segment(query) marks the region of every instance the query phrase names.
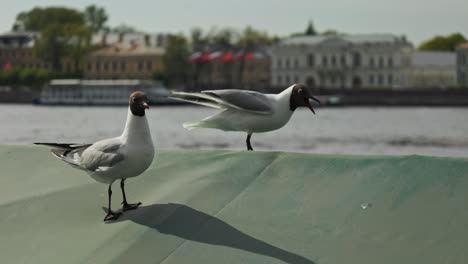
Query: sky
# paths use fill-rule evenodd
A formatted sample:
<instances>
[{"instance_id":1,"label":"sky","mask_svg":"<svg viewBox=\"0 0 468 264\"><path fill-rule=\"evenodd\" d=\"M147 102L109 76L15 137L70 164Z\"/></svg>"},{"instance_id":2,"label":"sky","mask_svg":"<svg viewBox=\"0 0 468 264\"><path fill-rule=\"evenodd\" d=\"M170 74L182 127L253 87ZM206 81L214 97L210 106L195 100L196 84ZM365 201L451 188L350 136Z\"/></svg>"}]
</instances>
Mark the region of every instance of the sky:
<instances>
[{"instance_id":1,"label":"sky","mask_svg":"<svg viewBox=\"0 0 468 264\"><path fill-rule=\"evenodd\" d=\"M398 35L406 35L408 39L416 45L436 35L444 35L454 32L460 32L468 38L468 0L386 0L249 0L222 1L218 0L156 0L151 1L135 0L104 0L98 1L76 0L72 1L48 0L35 1L29 0L0 0L0 32L9 31L14 21L16 14L22 11L29 10L36 6L64 6L81 9L88 5L93 4L104 7L109 15L108 25L115 26L123 23L133 26L139 30L151 33L166 32L189 34L190 29L197 27L208 30L214 27L219 28L227 27L235 29L242 29L249 25L255 28L280 36L287 36L294 32L304 31L309 20L313 20L316 30L321 31L331 29L347 33L392 33Z\"/></svg>"}]
</instances>

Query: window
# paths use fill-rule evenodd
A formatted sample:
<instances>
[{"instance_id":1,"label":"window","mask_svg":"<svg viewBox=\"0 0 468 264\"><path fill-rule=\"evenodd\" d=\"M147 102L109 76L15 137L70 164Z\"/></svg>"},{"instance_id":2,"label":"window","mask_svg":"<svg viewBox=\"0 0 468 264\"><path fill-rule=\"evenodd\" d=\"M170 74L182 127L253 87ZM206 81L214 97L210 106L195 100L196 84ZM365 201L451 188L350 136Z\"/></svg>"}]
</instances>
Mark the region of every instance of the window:
<instances>
[{"instance_id":1,"label":"window","mask_svg":"<svg viewBox=\"0 0 468 264\"><path fill-rule=\"evenodd\" d=\"M106 63L108 62L104 63L103 68L106 73L108 70L108 63Z\"/></svg>"},{"instance_id":2,"label":"window","mask_svg":"<svg viewBox=\"0 0 468 264\"><path fill-rule=\"evenodd\" d=\"M95 66L96 72L99 72L100 70L100 63L98 62L96 62Z\"/></svg>"},{"instance_id":3,"label":"window","mask_svg":"<svg viewBox=\"0 0 468 264\"><path fill-rule=\"evenodd\" d=\"M277 84L282 84L282 77L283 76L279 75L277 77Z\"/></svg>"},{"instance_id":4,"label":"window","mask_svg":"<svg viewBox=\"0 0 468 264\"><path fill-rule=\"evenodd\" d=\"M92 70L92 65L89 61L87 64L87 70L90 71Z\"/></svg>"},{"instance_id":5,"label":"window","mask_svg":"<svg viewBox=\"0 0 468 264\"><path fill-rule=\"evenodd\" d=\"M388 67L391 67L389 68L393 67L393 59L394 58L390 57L388 59Z\"/></svg>"},{"instance_id":6,"label":"window","mask_svg":"<svg viewBox=\"0 0 468 264\"><path fill-rule=\"evenodd\" d=\"M380 73L378 76L378 84L381 85L383 84L383 77Z\"/></svg>"},{"instance_id":7,"label":"window","mask_svg":"<svg viewBox=\"0 0 468 264\"><path fill-rule=\"evenodd\" d=\"M392 85L393 83L393 78L392 74L389 74L387 79L389 79L387 81L389 85Z\"/></svg>"},{"instance_id":8,"label":"window","mask_svg":"<svg viewBox=\"0 0 468 264\"><path fill-rule=\"evenodd\" d=\"M299 62L297 58L294 60L294 68L297 68L295 69L299 68Z\"/></svg>"},{"instance_id":9,"label":"window","mask_svg":"<svg viewBox=\"0 0 468 264\"><path fill-rule=\"evenodd\" d=\"M346 58L343 54L342 56L341 54L340 59L341 66L346 66Z\"/></svg>"},{"instance_id":10,"label":"window","mask_svg":"<svg viewBox=\"0 0 468 264\"><path fill-rule=\"evenodd\" d=\"M379 57L379 67L382 68L384 67L384 58L383 57Z\"/></svg>"},{"instance_id":11,"label":"window","mask_svg":"<svg viewBox=\"0 0 468 264\"><path fill-rule=\"evenodd\" d=\"M281 59L278 59L277 62L277 68L282 68L282 63Z\"/></svg>"},{"instance_id":12,"label":"window","mask_svg":"<svg viewBox=\"0 0 468 264\"><path fill-rule=\"evenodd\" d=\"M325 54L323 57L322 55L322 66L327 66L328 62L328 59Z\"/></svg>"},{"instance_id":13,"label":"window","mask_svg":"<svg viewBox=\"0 0 468 264\"><path fill-rule=\"evenodd\" d=\"M120 66L121 70L121 71L125 71L126 69L126 63L125 62L121 62Z\"/></svg>"},{"instance_id":14,"label":"window","mask_svg":"<svg viewBox=\"0 0 468 264\"><path fill-rule=\"evenodd\" d=\"M375 65L374 58L372 57L370 57L369 61L369 65L372 67L376 66Z\"/></svg>"},{"instance_id":15,"label":"window","mask_svg":"<svg viewBox=\"0 0 468 264\"><path fill-rule=\"evenodd\" d=\"M374 84L374 77L375 76L371 75L369 77L369 84L372 85Z\"/></svg>"},{"instance_id":16,"label":"window","mask_svg":"<svg viewBox=\"0 0 468 264\"><path fill-rule=\"evenodd\" d=\"M144 62L140 61L138 63L138 70L141 71L143 70L143 63Z\"/></svg>"},{"instance_id":17,"label":"window","mask_svg":"<svg viewBox=\"0 0 468 264\"><path fill-rule=\"evenodd\" d=\"M360 67L361 63L361 55L358 53L354 53L353 56L353 63L354 67Z\"/></svg>"},{"instance_id":18,"label":"window","mask_svg":"<svg viewBox=\"0 0 468 264\"><path fill-rule=\"evenodd\" d=\"M288 69L290 67L290 63L289 59L286 59L285 63L285 67Z\"/></svg>"},{"instance_id":19,"label":"window","mask_svg":"<svg viewBox=\"0 0 468 264\"><path fill-rule=\"evenodd\" d=\"M147 61L147 65L145 66L147 66L147 70L150 71L152 70L152 61Z\"/></svg>"},{"instance_id":20,"label":"window","mask_svg":"<svg viewBox=\"0 0 468 264\"><path fill-rule=\"evenodd\" d=\"M309 54L308 57L308 65L309 67L313 67L315 64L315 58L313 54Z\"/></svg>"},{"instance_id":21,"label":"window","mask_svg":"<svg viewBox=\"0 0 468 264\"><path fill-rule=\"evenodd\" d=\"M289 85L290 81L290 76L288 75L286 75L285 80L286 84Z\"/></svg>"}]
</instances>

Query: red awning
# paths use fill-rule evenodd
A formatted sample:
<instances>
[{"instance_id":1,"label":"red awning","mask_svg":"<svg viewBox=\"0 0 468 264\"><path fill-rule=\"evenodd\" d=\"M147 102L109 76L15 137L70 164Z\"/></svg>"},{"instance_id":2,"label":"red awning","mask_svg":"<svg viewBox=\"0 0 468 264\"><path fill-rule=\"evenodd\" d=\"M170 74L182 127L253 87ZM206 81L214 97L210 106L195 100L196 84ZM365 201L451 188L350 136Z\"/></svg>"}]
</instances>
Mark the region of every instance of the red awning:
<instances>
[{"instance_id":1,"label":"red awning","mask_svg":"<svg viewBox=\"0 0 468 264\"><path fill-rule=\"evenodd\" d=\"M11 69L11 64L10 63L6 63L3 67L3 71L7 71Z\"/></svg>"}]
</instances>

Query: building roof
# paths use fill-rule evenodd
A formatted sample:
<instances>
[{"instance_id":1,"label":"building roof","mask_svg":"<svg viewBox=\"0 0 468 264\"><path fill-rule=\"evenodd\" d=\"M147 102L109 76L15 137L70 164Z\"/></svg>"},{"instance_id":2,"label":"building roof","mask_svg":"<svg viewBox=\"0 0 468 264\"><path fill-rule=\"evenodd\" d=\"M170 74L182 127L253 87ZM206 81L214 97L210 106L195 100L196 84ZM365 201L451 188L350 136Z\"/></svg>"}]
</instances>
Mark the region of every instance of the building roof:
<instances>
[{"instance_id":1,"label":"building roof","mask_svg":"<svg viewBox=\"0 0 468 264\"><path fill-rule=\"evenodd\" d=\"M92 38L92 43L96 45L106 45L114 43L125 43L126 45L137 44L143 45L151 47L155 47L164 48L166 43L167 35L161 33L157 34L135 33L114 33L104 34L100 33L98 34L94 34Z\"/></svg>"},{"instance_id":2,"label":"building roof","mask_svg":"<svg viewBox=\"0 0 468 264\"><path fill-rule=\"evenodd\" d=\"M136 43L132 44L126 43L121 43L117 42L119 43L114 43L106 46L95 51L90 54L93 56L127 56L150 55L160 55L164 54L165 50L163 48L159 48Z\"/></svg>"},{"instance_id":3,"label":"building roof","mask_svg":"<svg viewBox=\"0 0 468 264\"><path fill-rule=\"evenodd\" d=\"M392 34L340 34L336 35L326 35L304 36L297 36L288 38L281 41L280 44L287 45L298 45L302 44L309 45L313 45L318 44L324 41L332 39L337 39L341 40L355 44L374 43L391 43L400 42L407 43L406 39Z\"/></svg>"},{"instance_id":4,"label":"building roof","mask_svg":"<svg viewBox=\"0 0 468 264\"><path fill-rule=\"evenodd\" d=\"M1 34L0 35L0 48L19 48L17 47L26 48L31 48L34 46L35 42L39 35L39 33L37 32L25 31L14 32L16 31L11 31Z\"/></svg>"},{"instance_id":5,"label":"building roof","mask_svg":"<svg viewBox=\"0 0 468 264\"><path fill-rule=\"evenodd\" d=\"M456 56L454 52L436 51L415 51L413 54L412 60L413 66L451 66L455 67L456 63Z\"/></svg>"},{"instance_id":6,"label":"building roof","mask_svg":"<svg viewBox=\"0 0 468 264\"><path fill-rule=\"evenodd\" d=\"M457 49L468 49L468 42L464 43L463 43L457 46Z\"/></svg>"}]
</instances>

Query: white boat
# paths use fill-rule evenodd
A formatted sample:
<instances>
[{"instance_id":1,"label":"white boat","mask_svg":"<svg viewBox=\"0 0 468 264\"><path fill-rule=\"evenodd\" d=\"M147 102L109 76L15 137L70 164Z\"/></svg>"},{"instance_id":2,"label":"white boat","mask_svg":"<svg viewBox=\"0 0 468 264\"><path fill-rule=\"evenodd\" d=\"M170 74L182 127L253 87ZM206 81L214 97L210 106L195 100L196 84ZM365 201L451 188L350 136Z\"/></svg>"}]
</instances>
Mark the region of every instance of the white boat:
<instances>
[{"instance_id":1,"label":"white boat","mask_svg":"<svg viewBox=\"0 0 468 264\"><path fill-rule=\"evenodd\" d=\"M135 91L141 91L147 94L152 104L175 104L178 102L166 97L171 92L159 82L143 80L93 80L71 79L56 79L51 81L41 91L38 103L50 105L124 105L128 104L128 95Z\"/></svg>"}]
</instances>

